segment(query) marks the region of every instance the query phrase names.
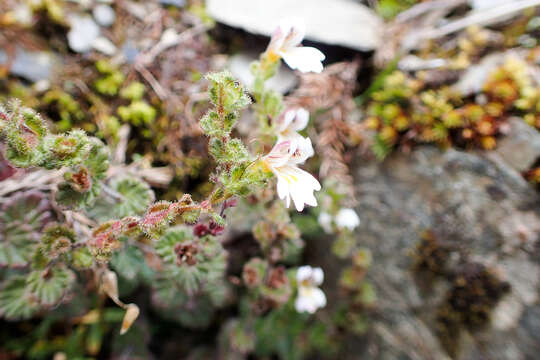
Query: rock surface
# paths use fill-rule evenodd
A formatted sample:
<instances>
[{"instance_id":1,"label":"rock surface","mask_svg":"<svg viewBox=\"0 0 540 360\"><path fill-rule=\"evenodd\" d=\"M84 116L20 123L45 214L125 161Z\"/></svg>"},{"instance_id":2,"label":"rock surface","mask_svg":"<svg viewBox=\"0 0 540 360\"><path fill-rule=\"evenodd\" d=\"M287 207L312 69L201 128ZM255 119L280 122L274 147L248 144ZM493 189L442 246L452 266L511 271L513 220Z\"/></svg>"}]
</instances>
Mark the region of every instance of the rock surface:
<instances>
[{"instance_id":1,"label":"rock surface","mask_svg":"<svg viewBox=\"0 0 540 360\"><path fill-rule=\"evenodd\" d=\"M94 41L99 35L100 31L99 27L90 16L84 16L72 15L69 20L71 28L67 35L69 45L72 50L76 52L83 53L88 52L92 47Z\"/></svg>"},{"instance_id":2,"label":"rock surface","mask_svg":"<svg viewBox=\"0 0 540 360\"><path fill-rule=\"evenodd\" d=\"M383 24L382 20L372 11L364 5L348 0L274 0L270 1L264 0L206 0L207 12L216 20L230 26L239 27L247 31L268 36L272 33L281 20L285 18L301 18L306 24L306 38L332 45L339 45L362 51L368 51L376 49L380 44Z\"/></svg>"},{"instance_id":3,"label":"rock surface","mask_svg":"<svg viewBox=\"0 0 540 360\"><path fill-rule=\"evenodd\" d=\"M98 4L93 10L93 15L95 20L98 24L102 26L107 27L111 26L114 22L116 17L115 12L111 7L105 4Z\"/></svg>"},{"instance_id":4,"label":"rock surface","mask_svg":"<svg viewBox=\"0 0 540 360\"><path fill-rule=\"evenodd\" d=\"M488 157L483 153L462 152L454 150L443 151L433 147L420 147L408 154L394 154L383 163L360 163L356 175L359 204L356 209L361 218L361 224L356 230L359 244L372 250L374 261L367 275L378 291L377 310L365 343L357 341L351 344L352 359L449 359L436 334L435 316L438 306L446 296L450 284L438 280L428 293L417 287L410 253L416 246L422 231L429 228L434 230L442 240L463 249L475 261L495 269L512 288L492 312L492 322L486 329L476 332L463 331L456 347L457 359L534 359L538 352L540 315L538 294L540 273L540 259L538 255L538 244L540 240L540 196L518 173L496 154ZM335 259L331 259L325 254L320 254L319 265L331 267ZM324 284L337 283L337 273L331 272ZM332 294L332 289L325 289L326 294Z\"/></svg>"},{"instance_id":5,"label":"rock surface","mask_svg":"<svg viewBox=\"0 0 540 360\"><path fill-rule=\"evenodd\" d=\"M513 118L508 120L509 129L509 133L502 137L498 142L495 152L510 166L519 172L523 172L529 170L534 164L537 159L540 159L540 132L534 128L526 124L522 119L517 118Z\"/></svg>"},{"instance_id":6,"label":"rock surface","mask_svg":"<svg viewBox=\"0 0 540 360\"><path fill-rule=\"evenodd\" d=\"M50 79L55 65L60 61L51 53L38 51L28 51L17 46L14 57L9 70L11 74L18 76L33 82ZM8 63L8 55L2 50L0 50L0 64L4 64Z\"/></svg>"},{"instance_id":7,"label":"rock surface","mask_svg":"<svg viewBox=\"0 0 540 360\"><path fill-rule=\"evenodd\" d=\"M230 57L228 67L232 74L243 84L249 87L253 84L254 78L250 70L250 64L255 60L257 60L257 54L237 54ZM285 65L279 67L279 70L276 75L269 80L266 84L267 87L282 94L284 94L294 88L298 84L298 79L292 70Z\"/></svg>"}]
</instances>

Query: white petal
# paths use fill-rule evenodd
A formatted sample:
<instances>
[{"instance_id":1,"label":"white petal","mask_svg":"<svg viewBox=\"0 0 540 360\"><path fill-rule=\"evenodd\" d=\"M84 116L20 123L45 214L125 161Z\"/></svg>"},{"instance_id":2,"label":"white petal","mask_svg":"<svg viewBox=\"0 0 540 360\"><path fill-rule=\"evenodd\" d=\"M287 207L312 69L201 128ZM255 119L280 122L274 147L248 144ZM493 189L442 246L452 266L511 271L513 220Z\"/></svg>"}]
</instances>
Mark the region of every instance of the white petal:
<instances>
[{"instance_id":1,"label":"white petal","mask_svg":"<svg viewBox=\"0 0 540 360\"><path fill-rule=\"evenodd\" d=\"M296 276L297 282L299 283L312 277L312 267L308 265L303 265L305 266L300 266L297 271Z\"/></svg>"},{"instance_id":2,"label":"white petal","mask_svg":"<svg viewBox=\"0 0 540 360\"><path fill-rule=\"evenodd\" d=\"M325 306L326 306L327 300L326 302L326 297L324 293L321 289L317 288L313 288L312 291L311 297L312 301L317 308L321 308Z\"/></svg>"},{"instance_id":3,"label":"white petal","mask_svg":"<svg viewBox=\"0 0 540 360\"><path fill-rule=\"evenodd\" d=\"M302 164L310 157L314 155L314 150L310 138L305 138L297 133L293 133L295 134L288 138L296 143L296 147L295 151L289 159L289 164Z\"/></svg>"},{"instance_id":4,"label":"white petal","mask_svg":"<svg viewBox=\"0 0 540 360\"><path fill-rule=\"evenodd\" d=\"M291 164L286 164L286 165L276 168L275 169L279 177L284 179L287 183L289 190L289 192L295 204L297 211L302 211L306 203L313 206L316 206L316 200L313 195L313 191L321 189L319 182L309 173Z\"/></svg>"},{"instance_id":5,"label":"white petal","mask_svg":"<svg viewBox=\"0 0 540 360\"><path fill-rule=\"evenodd\" d=\"M340 209L336 216L336 225L341 228L346 228L350 230L354 230L360 223L360 220L357 214L353 209L348 208Z\"/></svg>"},{"instance_id":6,"label":"white petal","mask_svg":"<svg viewBox=\"0 0 540 360\"><path fill-rule=\"evenodd\" d=\"M299 142L289 139L285 139L277 142L269 153L263 158L270 167L275 168L284 165L296 151Z\"/></svg>"},{"instance_id":7,"label":"white petal","mask_svg":"<svg viewBox=\"0 0 540 360\"><path fill-rule=\"evenodd\" d=\"M324 54L316 48L310 47L297 47L288 49L280 54L285 62L293 69L297 69L302 72L314 72L319 73L323 70L323 66L322 62L325 58Z\"/></svg>"},{"instance_id":8,"label":"white petal","mask_svg":"<svg viewBox=\"0 0 540 360\"><path fill-rule=\"evenodd\" d=\"M314 304L310 298L306 297L298 296L295 301L295 308L298 312L302 313L303 312L313 313L317 310Z\"/></svg>"},{"instance_id":9,"label":"white petal","mask_svg":"<svg viewBox=\"0 0 540 360\"><path fill-rule=\"evenodd\" d=\"M289 187L286 179L280 176L278 176L277 186L277 190L278 196L280 199L285 199L286 195L287 197L289 193Z\"/></svg>"},{"instance_id":10,"label":"white petal","mask_svg":"<svg viewBox=\"0 0 540 360\"><path fill-rule=\"evenodd\" d=\"M309 121L309 113L306 109L302 108L298 108L297 110L296 108L294 120L291 125L291 130L298 131L303 130L307 125Z\"/></svg>"},{"instance_id":11,"label":"white petal","mask_svg":"<svg viewBox=\"0 0 540 360\"><path fill-rule=\"evenodd\" d=\"M280 115L277 120L278 127L278 131L281 133L285 132L286 133L287 133L290 127L291 123L292 123L296 116L296 110L292 109L290 109Z\"/></svg>"},{"instance_id":12,"label":"white petal","mask_svg":"<svg viewBox=\"0 0 540 360\"><path fill-rule=\"evenodd\" d=\"M280 24L280 28L284 35L284 40L280 48L284 50L295 47L300 44L303 39L305 35L305 23L302 19L296 18L289 18L283 20Z\"/></svg>"},{"instance_id":13,"label":"white petal","mask_svg":"<svg viewBox=\"0 0 540 360\"><path fill-rule=\"evenodd\" d=\"M324 275L323 270L319 267L313 269L312 279L313 279L315 285L321 285L324 280Z\"/></svg>"},{"instance_id":14,"label":"white petal","mask_svg":"<svg viewBox=\"0 0 540 360\"><path fill-rule=\"evenodd\" d=\"M313 193L307 193L304 200L306 202L304 203L313 207L316 207L317 205L317 200L314 195Z\"/></svg>"}]
</instances>

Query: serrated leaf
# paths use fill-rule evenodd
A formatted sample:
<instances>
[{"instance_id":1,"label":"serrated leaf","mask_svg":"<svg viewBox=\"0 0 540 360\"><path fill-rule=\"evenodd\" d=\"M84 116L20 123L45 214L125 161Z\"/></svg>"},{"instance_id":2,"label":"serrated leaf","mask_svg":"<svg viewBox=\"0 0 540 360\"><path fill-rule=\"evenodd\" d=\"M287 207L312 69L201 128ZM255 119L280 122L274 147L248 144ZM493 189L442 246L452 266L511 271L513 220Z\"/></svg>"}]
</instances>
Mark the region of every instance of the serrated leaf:
<instances>
[{"instance_id":1,"label":"serrated leaf","mask_svg":"<svg viewBox=\"0 0 540 360\"><path fill-rule=\"evenodd\" d=\"M158 255L162 258L165 263L172 265L176 264L176 255L174 249L177 243L182 243L191 239L193 239L193 236L186 228L179 226L175 227L172 227L166 231L166 233L162 236L160 238L156 244L155 248Z\"/></svg>"},{"instance_id":2,"label":"serrated leaf","mask_svg":"<svg viewBox=\"0 0 540 360\"><path fill-rule=\"evenodd\" d=\"M14 277L4 283L0 290L0 315L8 320L25 319L32 317L40 308L38 303L36 300L27 289L26 279L22 276Z\"/></svg>"},{"instance_id":3,"label":"serrated leaf","mask_svg":"<svg viewBox=\"0 0 540 360\"><path fill-rule=\"evenodd\" d=\"M112 180L109 185L115 192L122 196L122 199L113 199L102 192L91 209L87 210L90 216L99 222L103 222L108 220L143 214L145 211L154 200L154 194L149 185L137 179L128 177L118 178Z\"/></svg>"},{"instance_id":4,"label":"serrated leaf","mask_svg":"<svg viewBox=\"0 0 540 360\"><path fill-rule=\"evenodd\" d=\"M148 266L141 250L134 246L129 246L115 253L111 261L111 265L118 274L128 280L135 280L137 277L148 278L152 275L152 270Z\"/></svg>"},{"instance_id":5,"label":"serrated leaf","mask_svg":"<svg viewBox=\"0 0 540 360\"><path fill-rule=\"evenodd\" d=\"M156 306L161 307L166 307L170 308L179 307L183 305L187 301L188 297L185 293L180 291L176 285L171 279L164 277L159 277L153 282L152 291L152 301Z\"/></svg>"},{"instance_id":6,"label":"serrated leaf","mask_svg":"<svg viewBox=\"0 0 540 360\"><path fill-rule=\"evenodd\" d=\"M57 303L69 289L75 279L75 274L70 270L61 266L55 267L43 270L36 270L30 273L27 277L27 281L28 289L41 305L47 306L51 306Z\"/></svg>"},{"instance_id":7,"label":"serrated leaf","mask_svg":"<svg viewBox=\"0 0 540 360\"><path fill-rule=\"evenodd\" d=\"M65 182L66 183L61 183L58 187L58 192L56 198L58 204L65 208L72 209L79 209L90 206L94 203L96 199L99 195L101 191L101 185L96 182L93 183L89 191L82 193L75 190L69 183Z\"/></svg>"},{"instance_id":8,"label":"serrated leaf","mask_svg":"<svg viewBox=\"0 0 540 360\"><path fill-rule=\"evenodd\" d=\"M0 266L22 266L26 265L32 256L41 236L40 232L46 224L52 220L52 208L45 194L35 191L30 191L17 194L8 199L0 208Z\"/></svg>"},{"instance_id":9,"label":"serrated leaf","mask_svg":"<svg viewBox=\"0 0 540 360\"><path fill-rule=\"evenodd\" d=\"M105 178L109 165L109 150L99 139L95 138L90 138L89 140L91 148L85 161L85 165L89 170L93 178L100 180Z\"/></svg>"},{"instance_id":10,"label":"serrated leaf","mask_svg":"<svg viewBox=\"0 0 540 360\"><path fill-rule=\"evenodd\" d=\"M92 265L93 261L93 257L90 251L87 246L86 246L75 249L71 254L72 264L75 268L80 269L84 269L88 268Z\"/></svg>"}]
</instances>

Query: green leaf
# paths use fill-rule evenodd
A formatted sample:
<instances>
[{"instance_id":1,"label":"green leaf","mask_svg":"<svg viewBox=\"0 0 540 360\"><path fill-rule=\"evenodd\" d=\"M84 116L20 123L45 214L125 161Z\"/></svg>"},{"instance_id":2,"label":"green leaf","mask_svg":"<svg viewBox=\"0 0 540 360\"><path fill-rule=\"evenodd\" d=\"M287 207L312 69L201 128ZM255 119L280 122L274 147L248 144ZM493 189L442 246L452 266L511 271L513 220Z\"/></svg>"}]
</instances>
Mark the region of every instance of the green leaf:
<instances>
[{"instance_id":1,"label":"green leaf","mask_svg":"<svg viewBox=\"0 0 540 360\"><path fill-rule=\"evenodd\" d=\"M51 306L56 304L69 289L75 279L75 274L70 270L62 266L52 267L44 270L36 270L30 273L27 277L27 281L28 289L41 305L47 306Z\"/></svg>"},{"instance_id":2,"label":"green leaf","mask_svg":"<svg viewBox=\"0 0 540 360\"><path fill-rule=\"evenodd\" d=\"M387 144L379 135L376 135L374 142L372 145L372 150L378 160L383 161L386 156L390 154L392 150L392 146Z\"/></svg>"},{"instance_id":3,"label":"green leaf","mask_svg":"<svg viewBox=\"0 0 540 360\"><path fill-rule=\"evenodd\" d=\"M199 123L204 132L208 136L216 136L223 137L227 135L223 128L219 115L216 111L210 110L202 117Z\"/></svg>"},{"instance_id":4,"label":"green leaf","mask_svg":"<svg viewBox=\"0 0 540 360\"><path fill-rule=\"evenodd\" d=\"M115 252L111 261L111 265L118 274L128 280L135 280L138 278L150 279L153 272L148 266L145 260L144 255L140 249L134 246L127 246L122 250Z\"/></svg>"},{"instance_id":5,"label":"green leaf","mask_svg":"<svg viewBox=\"0 0 540 360\"><path fill-rule=\"evenodd\" d=\"M276 117L283 111L283 106L282 95L272 90L269 90L264 92L262 101L263 105L264 113L272 117Z\"/></svg>"},{"instance_id":6,"label":"green leaf","mask_svg":"<svg viewBox=\"0 0 540 360\"><path fill-rule=\"evenodd\" d=\"M93 183L89 191L83 193L76 191L69 183L65 182L58 185L58 192L56 198L58 204L65 208L72 209L79 209L90 206L94 203L101 190L101 185L96 182Z\"/></svg>"},{"instance_id":7,"label":"green leaf","mask_svg":"<svg viewBox=\"0 0 540 360\"><path fill-rule=\"evenodd\" d=\"M187 228L178 226L169 228L164 235L160 238L156 244L155 248L157 253L162 259L165 263L170 264L176 264L176 255L174 249L176 244L185 242L193 239L193 235L189 232Z\"/></svg>"},{"instance_id":8,"label":"green leaf","mask_svg":"<svg viewBox=\"0 0 540 360\"><path fill-rule=\"evenodd\" d=\"M108 186L123 198L114 200L103 191L100 196L96 201L93 207L88 210L89 215L100 223L108 220L143 214L148 207L154 200L154 194L149 185L137 179L130 177L114 178Z\"/></svg>"},{"instance_id":9,"label":"green leaf","mask_svg":"<svg viewBox=\"0 0 540 360\"><path fill-rule=\"evenodd\" d=\"M93 261L93 257L90 251L87 246L83 246L74 250L71 254L72 264L75 268L80 269L86 269L90 267L92 265Z\"/></svg>"},{"instance_id":10,"label":"green leaf","mask_svg":"<svg viewBox=\"0 0 540 360\"><path fill-rule=\"evenodd\" d=\"M17 194L7 199L5 203L0 207L0 266L7 266L12 267L23 266L27 264L39 243L41 236L40 232L46 224L52 220L52 208L45 194L37 191L29 191Z\"/></svg>"},{"instance_id":11,"label":"green leaf","mask_svg":"<svg viewBox=\"0 0 540 360\"><path fill-rule=\"evenodd\" d=\"M9 320L26 319L31 317L40 309L39 304L29 291L27 289L26 280L24 276L17 276L19 277L14 277L4 283L0 290L0 315Z\"/></svg>"},{"instance_id":12,"label":"green leaf","mask_svg":"<svg viewBox=\"0 0 540 360\"><path fill-rule=\"evenodd\" d=\"M237 139L232 139L227 142L225 149L225 157L222 159L218 159L225 162L236 163L246 162L249 158L249 154L247 149L244 145L241 140Z\"/></svg>"}]
</instances>

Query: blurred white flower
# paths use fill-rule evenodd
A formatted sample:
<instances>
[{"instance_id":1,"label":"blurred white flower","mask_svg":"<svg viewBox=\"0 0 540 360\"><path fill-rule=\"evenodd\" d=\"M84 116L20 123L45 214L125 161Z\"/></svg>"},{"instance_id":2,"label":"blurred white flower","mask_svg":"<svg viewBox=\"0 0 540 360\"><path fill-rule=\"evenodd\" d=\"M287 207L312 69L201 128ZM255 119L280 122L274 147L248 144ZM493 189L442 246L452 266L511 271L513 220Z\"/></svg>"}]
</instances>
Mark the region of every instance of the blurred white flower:
<instances>
[{"instance_id":1,"label":"blurred white flower","mask_svg":"<svg viewBox=\"0 0 540 360\"><path fill-rule=\"evenodd\" d=\"M270 56L274 56L278 58L282 58L292 69L297 69L302 72L321 72L323 69L322 61L326 58L324 54L316 48L299 46L305 35L305 26L303 21L288 19L283 21L273 33L267 51Z\"/></svg>"},{"instance_id":2,"label":"blurred white flower","mask_svg":"<svg viewBox=\"0 0 540 360\"><path fill-rule=\"evenodd\" d=\"M319 308L326 306L326 297L322 290L317 287L322 284L324 278L324 274L321 268L313 268L310 266L302 266L297 269L296 278L298 286L298 295L295 301L295 307L298 312L303 312L314 313Z\"/></svg>"},{"instance_id":3,"label":"blurred white flower","mask_svg":"<svg viewBox=\"0 0 540 360\"><path fill-rule=\"evenodd\" d=\"M331 215L323 210L319 215L318 220L319 225L321 226L326 233L333 233L332 224L333 219Z\"/></svg>"},{"instance_id":4,"label":"blurred white flower","mask_svg":"<svg viewBox=\"0 0 540 360\"><path fill-rule=\"evenodd\" d=\"M306 159L314 155L314 150L310 139L302 137L298 132L304 129L307 125L309 121L309 112L303 108L293 108L284 112L278 117L276 121L278 136L278 142L284 141L290 139L298 142L305 154Z\"/></svg>"},{"instance_id":5,"label":"blurred white flower","mask_svg":"<svg viewBox=\"0 0 540 360\"><path fill-rule=\"evenodd\" d=\"M278 142L268 154L261 159L265 165L278 177L277 188L278 195L280 199L285 199L287 207L289 208L291 197L298 212L303 211L305 204L317 207L317 200L312 192L321 190L321 184L311 174L301 169L296 165L303 162L308 158L310 148L312 149L310 138L301 138L299 139L290 139Z\"/></svg>"},{"instance_id":6,"label":"blurred white flower","mask_svg":"<svg viewBox=\"0 0 540 360\"><path fill-rule=\"evenodd\" d=\"M360 220L357 214L353 209L347 208L340 209L335 218L336 225L340 228L345 228L350 230L354 230L360 223Z\"/></svg>"}]
</instances>

